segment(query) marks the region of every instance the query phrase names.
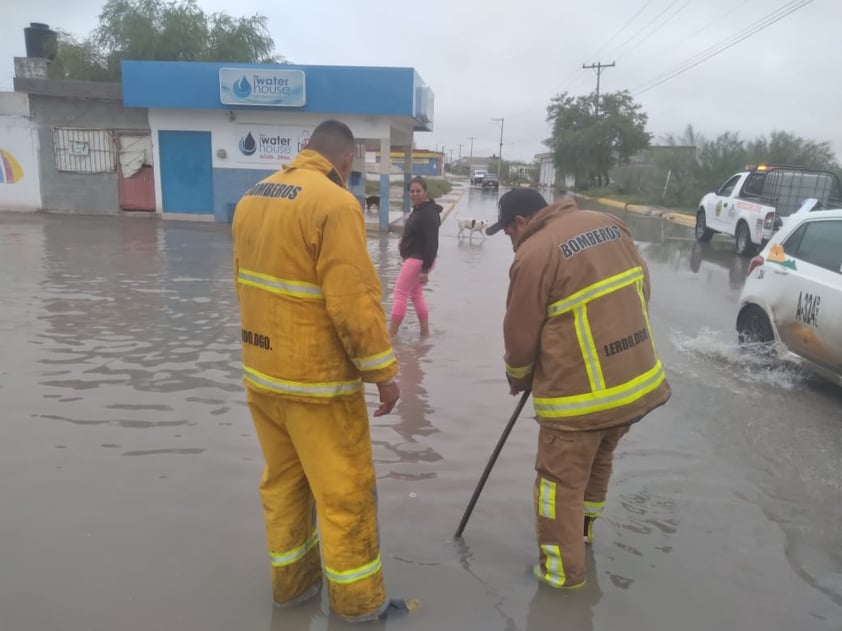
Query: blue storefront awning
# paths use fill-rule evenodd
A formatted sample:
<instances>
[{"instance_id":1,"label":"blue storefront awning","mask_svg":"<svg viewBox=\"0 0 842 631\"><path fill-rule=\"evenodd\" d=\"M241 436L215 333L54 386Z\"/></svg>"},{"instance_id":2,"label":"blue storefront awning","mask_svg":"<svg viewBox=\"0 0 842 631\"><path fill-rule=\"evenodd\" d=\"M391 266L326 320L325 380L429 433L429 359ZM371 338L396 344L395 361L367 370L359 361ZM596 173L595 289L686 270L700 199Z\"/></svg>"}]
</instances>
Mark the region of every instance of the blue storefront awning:
<instances>
[{"instance_id":1,"label":"blue storefront awning","mask_svg":"<svg viewBox=\"0 0 842 631\"><path fill-rule=\"evenodd\" d=\"M248 64L193 62L123 61L122 66L123 105L153 109L247 110L402 117L414 119L416 131L432 131L434 95L413 68L338 66L314 66L283 64Z\"/></svg>"}]
</instances>

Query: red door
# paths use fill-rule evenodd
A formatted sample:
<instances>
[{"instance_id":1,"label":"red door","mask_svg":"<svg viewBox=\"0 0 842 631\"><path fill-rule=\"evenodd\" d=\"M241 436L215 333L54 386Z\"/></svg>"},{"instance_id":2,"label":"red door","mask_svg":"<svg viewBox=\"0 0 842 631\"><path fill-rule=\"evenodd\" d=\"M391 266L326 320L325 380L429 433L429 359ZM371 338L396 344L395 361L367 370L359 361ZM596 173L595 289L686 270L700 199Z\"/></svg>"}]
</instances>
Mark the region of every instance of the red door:
<instances>
[{"instance_id":1,"label":"red door","mask_svg":"<svg viewBox=\"0 0 842 631\"><path fill-rule=\"evenodd\" d=\"M150 135L134 135L122 134L117 136L118 150L118 192L120 209L130 211L156 211L153 167L152 162L152 148Z\"/></svg>"}]
</instances>

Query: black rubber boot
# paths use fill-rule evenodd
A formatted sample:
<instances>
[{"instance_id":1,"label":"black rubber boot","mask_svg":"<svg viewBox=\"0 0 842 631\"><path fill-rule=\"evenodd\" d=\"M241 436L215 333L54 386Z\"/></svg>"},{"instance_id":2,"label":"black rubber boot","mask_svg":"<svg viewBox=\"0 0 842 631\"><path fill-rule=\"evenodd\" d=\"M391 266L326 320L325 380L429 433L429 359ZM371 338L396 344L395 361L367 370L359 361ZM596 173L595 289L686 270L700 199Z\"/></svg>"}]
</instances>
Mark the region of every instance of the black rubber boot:
<instances>
[{"instance_id":1,"label":"black rubber boot","mask_svg":"<svg viewBox=\"0 0 842 631\"><path fill-rule=\"evenodd\" d=\"M588 544L593 543L593 525L597 518L586 516L584 520L584 542Z\"/></svg>"}]
</instances>

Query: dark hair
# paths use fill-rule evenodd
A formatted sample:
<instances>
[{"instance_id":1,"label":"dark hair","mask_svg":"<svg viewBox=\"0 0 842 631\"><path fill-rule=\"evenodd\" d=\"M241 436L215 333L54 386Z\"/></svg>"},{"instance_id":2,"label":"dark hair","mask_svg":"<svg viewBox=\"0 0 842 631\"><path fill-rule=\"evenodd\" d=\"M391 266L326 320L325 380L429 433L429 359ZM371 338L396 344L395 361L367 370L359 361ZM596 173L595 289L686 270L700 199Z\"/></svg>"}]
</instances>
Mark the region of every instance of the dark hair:
<instances>
[{"instance_id":1,"label":"dark hair","mask_svg":"<svg viewBox=\"0 0 842 631\"><path fill-rule=\"evenodd\" d=\"M330 159L339 159L346 151L354 151L355 147L355 141L354 136L350 128L345 124L337 120L330 119L322 122L315 128L309 140L308 148L323 154Z\"/></svg>"},{"instance_id":2,"label":"dark hair","mask_svg":"<svg viewBox=\"0 0 842 631\"><path fill-rule=\"evenodd\" d=\"M421 176L414 176L410 181L407 187L407 191L413 183L419 184L426 193L428 189L426 180Z\"/></svg>"}]
</instances>

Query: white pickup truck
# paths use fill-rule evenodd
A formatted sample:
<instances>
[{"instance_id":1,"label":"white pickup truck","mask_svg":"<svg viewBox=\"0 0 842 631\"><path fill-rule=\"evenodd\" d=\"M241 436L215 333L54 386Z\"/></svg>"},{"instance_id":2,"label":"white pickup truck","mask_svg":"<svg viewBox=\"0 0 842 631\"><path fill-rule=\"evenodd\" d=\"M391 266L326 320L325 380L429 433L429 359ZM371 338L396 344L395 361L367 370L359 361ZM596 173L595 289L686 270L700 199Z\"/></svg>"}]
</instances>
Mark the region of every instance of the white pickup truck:
<instances>
[{"instance_id":1,"label":"white pickup truck","mask_svg":"<svg viewBox=\"0 0 842 631\"><path fill-rule=\"evenodd\" d=\"M696 214L695 235L699 242L709 241L715 233L723 233L735 237L736 250L739 255L749 256L765 244L782 225L784 219L796 211L808 197L817 199L816 209L842 205L842 192L838 178L832 172L804 169L799 167L761 164L732 175L717 191L706 194L701 200Z\"/></svg>"},{"instance_id":2,"label":"white pickup truck","mask_svg":"<svg viewBox=\"0 0 842 631\"><path fill-rule=\"evenodd\" d=\"M472 171L471 177L471 185L482 185L483 181L487 174L487 170L484 168L477 168Z\"/></svg>"}]
</instances>

